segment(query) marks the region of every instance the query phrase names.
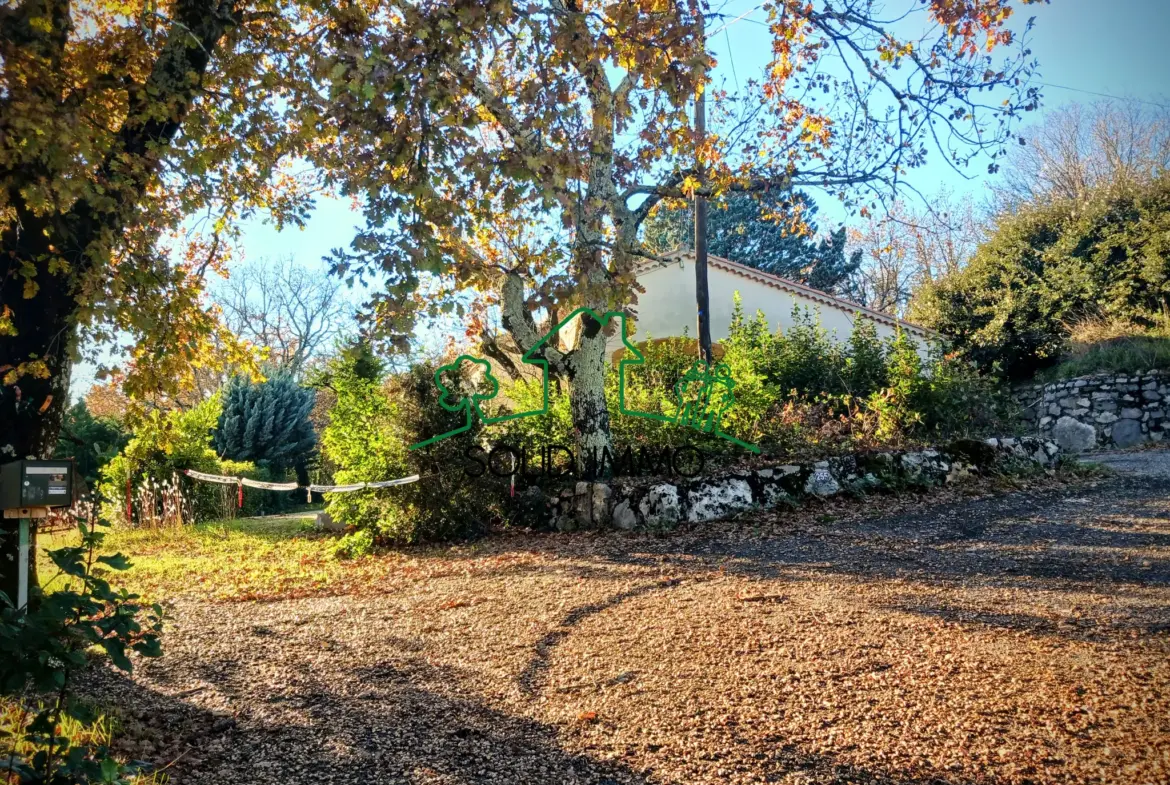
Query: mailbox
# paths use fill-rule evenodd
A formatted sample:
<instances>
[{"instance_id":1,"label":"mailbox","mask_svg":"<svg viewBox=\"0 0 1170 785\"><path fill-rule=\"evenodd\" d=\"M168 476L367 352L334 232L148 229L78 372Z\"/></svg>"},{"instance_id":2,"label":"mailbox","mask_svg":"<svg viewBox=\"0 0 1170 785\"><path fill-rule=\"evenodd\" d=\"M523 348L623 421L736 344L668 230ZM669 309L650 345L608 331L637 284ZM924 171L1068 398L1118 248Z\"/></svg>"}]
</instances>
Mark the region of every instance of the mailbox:
<instances>
[{"instance_id":1,"label":"mailbox","mask_svg":"<svg viewBox=\"0 0 1170 785\"><path fill-rule=\"evenodd\" d=\"M70 507L73 500L73 465L71 460L23 460L0 465L0 508L6 511L33 508Z\"/></svg>"}]
</instances>

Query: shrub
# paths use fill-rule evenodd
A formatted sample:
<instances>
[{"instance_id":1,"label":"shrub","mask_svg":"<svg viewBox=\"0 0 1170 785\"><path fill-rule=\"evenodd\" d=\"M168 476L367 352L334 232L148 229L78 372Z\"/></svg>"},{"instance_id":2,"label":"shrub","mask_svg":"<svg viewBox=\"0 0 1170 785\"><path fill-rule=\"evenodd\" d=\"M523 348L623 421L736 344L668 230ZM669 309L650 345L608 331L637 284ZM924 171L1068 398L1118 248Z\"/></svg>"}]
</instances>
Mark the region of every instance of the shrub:
<instances>
[{"instance_id":1,"label":"shrub","mask_svg":"<svg viewBox=\"0 0 1170 785\"><path fill-rule=\"evenodd\" d=\"M80 545L48 551L48 556L69 582L63 588L43 596L36 589L29 609L16 610L7 597L0 593L0 694L14 698L29 711L19 713L4 755L4 764L18 782L55 784L124 782L136 769L118 763L104 744L87 745L76 735L66 736L62 729L84 727L96 721L92 710L73 695L78 673L88 666L88 652L99 647L115 668L131 672L130 650L149 657L161 655L162 612L158 605L146 609L137 602L137 595L115 591L102 575L109 570L125 570L130 566L124 555L98 555L104 535L95 519L79 518Z\"/></svg>"},{"instance_id":2,"label":"shrub","mask_svg":"<svg viewBox=\"0 0 1170 785\"><path fill-rule=\"evenodd\" d=\"M309 416L314 407L315 397L314 391L300 386L288 374L275 374L259 384L240 376L232 377L222 392L222 410L218 418L214 441L215 449L220 456L236 461L250 462L271 472L272 476L282 478L287 470L295 468L299 484L305 485L309 482L307 464L316 443L316 436Z\"/></svg>"},{"instance_id":3,"label":"shrub","mask_svg":"<svg viewBox=\"0 0 1170 785\"><path fill-rule=\"evenodd\" d=\"M1041 373L1040 378L1046 381L1102 373L1134 373L1153 370L1170 370L1170 320L1159 316L1152 326L1143 326L1121 319L1095 319L1083 321L1071 326L1068 344L1069 348L1063 360L1056 366Z\"/></svg>"},{"instance_id":4,"label":"shrub","mask_svg":"<svg viewBox=\"0 0 1170 785\"><path fill-rule=\"evenodd\" d=\"M1013 378L1029 378L1036 370L1055 365L1066 351L1070 326L1087 318L1117 319L1150 328L1170 304L1170 174L1146 184L1110 186L1098 189L1086 198L1033 205L999 218L992 236L978 248L968 267L924 288L912 305L911 317L948 335L957 351L986 370L995 370Z\"/></svg>"},{"instance_id":5,"label":"shrub","mask_svg":"<svg viewBox=\"0 0 1170 785\"><path fill-rule=\"evenodd\" d=\"M383 369L366 344L357 344L344 351L330 366L318 383L328 386L337 397L322 437L322 449L336 467L335 482L342 484L395 479L415 473L426 475L417 483L385 489L329 494L327 511L336 520L372 533L343 546L355 554L377 541L383 543L403 543L466 536L482 531L498 514L503 485L486 475L481 483L467 483L461 473L468 441L461 439L447 439L413 453L408 446L459 427L463 416L441 408L434 383L435 364L419 364L409 371L383 380ZM478 424L469 435L474 438Z\"/></svg>"},{"instance_id":6,"label":"shrub","mask_svg":"<svg viewBox=\"0 0 1170 785\"><path fill-rule=\"evenodd\" d=\"M219 473L219 461L211 445L212 433L220 413L220 397L215 395L189 410L150 411L138 422L132 436L120 453L101 469L99 491L103 501L101 512L103 519L126 524L125 499L127 485L138 487L146 477L153 483L171 482L186 468L208 473ZM200 483L192 485L188 493L193 516L197 520L211 519L218 508L214 486Z\"/></svg>"},{"instance_id":7,"label":"shrub","mask_svg":"<svg viewBox=\"0 0 1170 785\"><path fill-rule=\"evenodd\" d=\"M118 524L156 527L230 518L240 515L256 515L285 510L295 501L286 493L250 489L245 495L243 510L237 509L237 487L187 480L181 475L186 468L207 473L269 481L284 479L248 462L220 460L212 447L212 433L220 413L220 396L214 396L189 410L153 411L144 417L123 449L100 470L99 492L102 518ZM126 515L126 490L129 483L135 520L128 521Z\"/></svg>"}]
</instances>

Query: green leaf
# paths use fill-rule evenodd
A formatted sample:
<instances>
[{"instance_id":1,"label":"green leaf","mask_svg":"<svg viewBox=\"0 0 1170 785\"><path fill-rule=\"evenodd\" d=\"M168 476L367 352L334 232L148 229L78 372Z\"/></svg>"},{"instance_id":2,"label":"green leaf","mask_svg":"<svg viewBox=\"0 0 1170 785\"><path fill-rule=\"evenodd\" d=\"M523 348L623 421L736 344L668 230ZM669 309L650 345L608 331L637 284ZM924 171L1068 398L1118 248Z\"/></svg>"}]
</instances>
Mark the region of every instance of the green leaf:
<instances>
[{"instance_id":1,"label":"green leaf","mask_svg":"<svg viewBox=\"0 0 1170 785\"><path fill-rule=\"evenodd\" d=\"M97 561L110 567L115 570L123 571L129 569L132 565L128 558L123 553L118 553L111 556L98 556Z\"/></svg>"}]
</instances>

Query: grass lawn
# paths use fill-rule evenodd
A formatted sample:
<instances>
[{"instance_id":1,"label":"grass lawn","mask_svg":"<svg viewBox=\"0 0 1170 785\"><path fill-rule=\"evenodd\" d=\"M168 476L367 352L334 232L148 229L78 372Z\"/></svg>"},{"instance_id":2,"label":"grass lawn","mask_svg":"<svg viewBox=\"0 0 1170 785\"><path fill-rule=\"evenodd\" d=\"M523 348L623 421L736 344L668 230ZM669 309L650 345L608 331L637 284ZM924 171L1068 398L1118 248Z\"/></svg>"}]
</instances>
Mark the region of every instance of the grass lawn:
<instances>
[{"instance_id":1,"label":"grass lawn","mask_svg":"<svg viewBox=\"0 0 1170 785\"><path fill-rule=\"evenodd\" d=\"M238 601L289 598L318 593L350 593L394 557L336 560L329 555L330 536L313 532L310 518L290 516L210 522L190 527L158 529L107 529L105 551L125 553L132 560L132 568L113 577L114 584L139 594L149 601L195 598L222 601ZM44 554L46 550L76 540L75 532L66 532L40 538L39 574L44 587L51 591L58 572Z\"/></svg>"}]
</instances>

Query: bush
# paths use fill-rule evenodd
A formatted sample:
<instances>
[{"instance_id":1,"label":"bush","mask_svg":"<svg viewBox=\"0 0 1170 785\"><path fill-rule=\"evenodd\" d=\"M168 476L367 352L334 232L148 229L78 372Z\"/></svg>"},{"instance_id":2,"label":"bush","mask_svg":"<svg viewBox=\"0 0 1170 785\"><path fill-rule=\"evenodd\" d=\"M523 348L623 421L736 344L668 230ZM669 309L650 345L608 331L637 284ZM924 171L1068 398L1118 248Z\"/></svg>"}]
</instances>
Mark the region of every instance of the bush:
<instances>
[{"instance_id":1,"label":"bush","mask_svg":"<svg viewBox=\"0 0 1170 785\"><path fill-rule=\"evenodd\" d=\"M101 648L117 670L132 671L131 650L149 658L161 655L162 610L156 605L148 609L138 604L136 595L115 591L102 575L109 570L125 570L130 566L124 555L98 555L104 535L95 519L77 521L81 536L80 545L48 551L48 557L69 580L65 587L43 596L36 589L28 610L16 610L6 596L0 593L0 694L15 698L27 711L19 711L3 761L19 783L71 784L123 782L137 770L118 763L104 744L86 745L76 736L66 736L62 729L85 727L96 720L92 710L73 695L78 673L87 667L89 652Z\"/></svg>"},{"instance_id":2,"label":"bush","mask_svg":"<svg viewBox=\"0 0 1170 785\"><path fill-rule=\"evenodd\" d=\"M462 476L467 440L447 439L413 453L408 446L459 427L463 416L441 408L433 380L435 364L417 365L408 372L383 379L382 368L366 344L358 344L341 353L318 383L329 387L337 397L321 440L325 456L336 466L335 483L342 484L388 480L418 473L424 477L417 483L386 489L327 494L327 511L336 520L368 533L342 545L353 555L376 543L404 543L469 536L484 530L502 511L503 483L485 475L482 482L470 483ZM470 434L473 438L479 427L477 422Z\"/></svg>"},{"instance_id":3,"label":"bush","mask_svg":"<svg viewBox=\"0 0 1170 785\"><path fill-rule=\"evenodd\" d=\"M798 310L788 331L773 333L762 313L746 319L738 302L728 338L722 342L723 358L734 380L734 403L722 418L723 428L732 435L760 446L769 457L810 457L859 449L893 446L1014 430L1010 398L995 378L981 373L961 358L934 353L925 358L907 332L883 342L872 322L859 317L846 344L834 341L810 312ZM626 390L627 408L673 417L680 411L674 384L695 361L696 343L687 337L641 343L644 364L632 367ZM721 438L669 423L618 415L618 374L612 371L606 379L614 443L624 446L691 444L732 460L743 457L740 450ZM548 415L508 421L488 428L484 435L494 440L525 446L530 453L541 443L573 444L573 432L567 395L553 388ZM514 411L535 408L541 405L542 385L521 381L507 388L503 397Z\"/></svg>"},{"instance_id":4,"label":"bush","mask_svg":"<svg viewBox=\"0 0 1170 785\"><path fill-rule=\"evenodd\" d=\"M217 394L189 410L151 411L138 422L132 437L120 453L101 469L99 491L103 501L101 512L103 519L126 525L125 499L127 484L138 494L144 482L154 486L181 482L175 478L187 468L207 473L219 473L219 459L211 446L212 433L220 413L220 399ZM217 501L218 491L210 484L196 483L184 495L195 520L212 519L220 506ZM148 486L147 492L152 496L156 493Z\"/></svg>"},{"instance_id":5,"label":"bush","mask_svg":"<svg viewBox=\"0 0 1170 785\"><path fill-rule=\"evenodd\" d=\"M1087 320L1074 325L1070 330L1067 353L1060 364L1041 373L1040 378L1045 381L1102 373L1135 373L1153 370L1170 370L1170 320L1160 317L1154 320L1154 326L1142 326L1120 319L1101 319Z\"/></svg>"},{"instance_id":6,"label":"bush","mask_svg":"<svg viewBox=\"0 0 1170 785\"><path fill-rule=\"evenodd\" d=\"M1008 400L995 379L978 373L967 362L935 354L924 360L908 333L882 342L873 324L860 317L847 344L833 342L813 316L800 311L788 332L772 333L762 314L746 320L739 312L722 350L735 382L734 401L722 418L723 429L733 436L760 445L769 459L828 455L848 451L1003 432ZM471 482L463 474L469 448L490 449L495 443L520 448L534 464L514 467L535 474L544 468L539 449L548 444L574 446L568 391L554 379L550 383L548 413L484 426L476 416L465 431L466 412L443 409L434 379L436 364L426 363L386 379L367 347L358 345L337 358L320 381L337 397L321 440L325 457L337 467L335 481L340 484L384 480L419 473L423 479L413 485L330 495L328 510L333 518L357 529L337 546L338 555L358 555L379 544L471 536L493 523L527 523L534 506L526 494L510 494L510 465L497 465ZM627 409L664 415L668 422L619 414L619 373L611 370L605 383L614 442L618 449L694 445L708 454L708 466L744 459L744 451L717 435L673 423L682 406L677 385L696 361L694 341L683 338L642 343L643 362L630 368L625 393ZM481 394L489 415L538 409L543 405L544 383L524 379L504 386L494 398L483 392L484 377L442 365L444 394L451 406L470 395ZM462 435L411 452L410 446L454 430Z\"/></svg>"},{"instance_id":7,"label":"bush","mask_svg":"<svg viewBox=\"0 0 1170 785\"><path fill-rule=\"evenodd\" d=\"M1060 361L1067 348L1071 326L1086 319L1118 320L1151 328L1170 305L1170 174L1145 185L1107 186L1080 200L1067 200L1025 207L1017 213L999 217L994 233L980 246L967 267L923 289L912 304L911 317L948 335L959 353L986 370L1000 372L1011 378L1025 378Z\"/></svg>"},{"instance_id":8,"label":"bush","mask_svg":"<svg viewBox=\"0 0 1170 785\"><path fill-rule=\"evenodd\" d=\"M189 480L181 475L187 468L206 473L280 482L285 478L248 462L220 460L212 447L212 434L220 413L220 397L214 396L189 410L153 411L144 417L123 449L100 470L99 491L102 517L117 524L156 527L283 511L296 502L286 493L250 489L245 493L243 509L237 509L237 487ZM130 484L135 521L128 521L126 515L126 485Z\"/></svg>"}]
</instances>

